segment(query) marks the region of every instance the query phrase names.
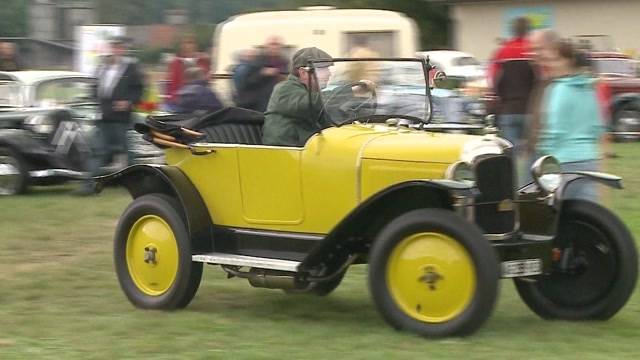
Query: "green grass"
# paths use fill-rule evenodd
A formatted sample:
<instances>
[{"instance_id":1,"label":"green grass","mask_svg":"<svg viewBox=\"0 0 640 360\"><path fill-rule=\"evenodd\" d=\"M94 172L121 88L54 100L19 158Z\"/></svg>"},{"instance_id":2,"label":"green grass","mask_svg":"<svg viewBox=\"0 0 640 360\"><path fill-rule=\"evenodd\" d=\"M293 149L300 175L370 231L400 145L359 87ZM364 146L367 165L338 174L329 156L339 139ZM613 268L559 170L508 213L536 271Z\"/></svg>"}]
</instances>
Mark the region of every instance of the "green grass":
<instances>
[{"instance_id":1,"label":"green grass","mask_svg":"<svg viewBox=\"0 0 640 360\"><path fill-rule=\"evenodd\" d=\"M373 307L366 285L366 267L352 266L341 286L327 298L285 294L280 291L251 288L245 280L227 279L217 266L206 266L202 286L193 302L185 310L173 312L145 311L134 308L125 298L118 285L112 264L112 235L119 216L131 199L123 190L109 189L99 197L81 198L69 196L70 186L39 189L25 196L0 199L0 359L45 358L208 358L258 359L271 358L437 359L448 358L605 359L637 358L640 353L637 343L640 338L640 293L637 289L630 301L617 316L606 322L569 322L541 320L525 307L509 281L503 281L499 302L493 315L481 330L471 337L428 340L394 330L385 324ZM640 144L620 144L614 148L620 157L607 161L606 170L625 177L626 191L607 191L604 202L620 215L636 237L640 239L640 168L636 165Z\"/></svg>"}]
</instances>

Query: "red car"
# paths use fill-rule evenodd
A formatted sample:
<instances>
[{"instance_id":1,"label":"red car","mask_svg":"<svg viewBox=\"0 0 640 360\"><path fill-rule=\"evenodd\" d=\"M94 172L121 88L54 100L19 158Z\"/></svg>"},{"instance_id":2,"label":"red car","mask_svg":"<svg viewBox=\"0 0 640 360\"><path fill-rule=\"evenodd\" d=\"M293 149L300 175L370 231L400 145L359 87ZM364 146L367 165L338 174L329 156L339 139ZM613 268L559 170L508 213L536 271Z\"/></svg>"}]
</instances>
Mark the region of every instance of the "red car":
<instances>
[{"instance_id":1,"label":"red car","mask_svg":"<svg viewBox=\"0 0 640 360\"><path fill-rule=\"evenodd\" d=\"M608 111L607 115L611 120L611 130L616 141L627 141L640 139L640 78L637 73L636 60L624 54L616 52L601 52L590 52L588 56L591 62L592 71L601 79L599 91L600 99L605 104Z\"/></svg>"}]
</instances>

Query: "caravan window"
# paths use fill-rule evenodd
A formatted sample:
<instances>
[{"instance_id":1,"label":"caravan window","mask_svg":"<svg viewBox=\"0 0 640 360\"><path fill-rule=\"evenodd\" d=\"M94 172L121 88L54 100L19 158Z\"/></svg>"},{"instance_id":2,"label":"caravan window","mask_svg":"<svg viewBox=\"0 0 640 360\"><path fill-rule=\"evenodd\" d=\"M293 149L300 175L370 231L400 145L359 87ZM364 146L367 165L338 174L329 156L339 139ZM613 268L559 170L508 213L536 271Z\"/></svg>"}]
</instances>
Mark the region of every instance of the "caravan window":
<instances>
[{"instance_id":1,"label":"caravan window","mask_svg":"<svg viewBox=\"0 0 640 360\"><path fill-rule=\"evenodd\" d=\"M377 54L377 57L393 57L395 52L396 37L394 32L386 31L374 32L345 32L345 38L343 52L347 56L351 56L351 50L359 44L364 43L371 50Z\"/></svg>"}]
</instances>

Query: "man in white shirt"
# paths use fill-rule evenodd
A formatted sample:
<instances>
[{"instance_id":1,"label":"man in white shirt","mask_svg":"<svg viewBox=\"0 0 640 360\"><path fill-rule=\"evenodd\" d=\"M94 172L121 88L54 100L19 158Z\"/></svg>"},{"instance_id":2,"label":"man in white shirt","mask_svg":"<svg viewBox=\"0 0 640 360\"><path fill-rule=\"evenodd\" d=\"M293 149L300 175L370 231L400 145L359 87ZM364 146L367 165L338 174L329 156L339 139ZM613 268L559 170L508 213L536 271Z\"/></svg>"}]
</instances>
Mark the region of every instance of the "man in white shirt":
<instances>
[{"instance_id":1,"label":"man in white shirt","mask_svg":"<svg viewBox=\"0 0 640 360\"><path fill-rule=\"evenodd\" d=\"M95 95L99 102L102 115L102 119L98 123L98 135L94 142L94 155L87 166L89 172L95 175L99 167L110 162L114 165L107 167L116 171L128 164L127 139L126 132L131 127L130 117L133 106L140 101L143 91L143 81L136 60L124 56L127 49L126 44L126 39L122 37L115 37L110 42L110 51L105 60L98 68L96 73L97 83ZM85 188L88 193L91 186L90 181Z\"/></svg>"}]
</instances>

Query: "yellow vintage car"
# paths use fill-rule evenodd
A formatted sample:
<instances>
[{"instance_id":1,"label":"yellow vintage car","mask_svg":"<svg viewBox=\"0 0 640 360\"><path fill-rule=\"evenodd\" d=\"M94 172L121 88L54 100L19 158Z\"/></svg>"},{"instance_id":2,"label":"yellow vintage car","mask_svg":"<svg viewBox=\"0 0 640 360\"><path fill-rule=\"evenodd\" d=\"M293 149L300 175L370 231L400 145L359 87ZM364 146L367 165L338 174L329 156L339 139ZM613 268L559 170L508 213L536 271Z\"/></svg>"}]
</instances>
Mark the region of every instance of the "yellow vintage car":
<instances>
[{"instance_id":1,"label":"yellow vintage car","mask_svg":"<svg viewBox=\"0 0 640 360\"><path fill-rule=\"evenodd\" d=\"M120 287L135 306L148 309L173 309L187 307L197 291L205 264L219 265L231 278L246 278L253 287L281 289L289 293L331 294L351 265L368 264L368 282L373 301L383 318L395 328L430 337L467 335L478 329L491 314L495 304L501 278L513 279L524 302L541 317L560 319L609 319L623 307L634 289L637 276L637 256L634 241L626 227L612 212L593 202L563 198L563 190L577 179L586 178L615 187L621 187L621 178L601 173L560 173L558 162L551 157L542 157L532 166L533 183L517 189L511 143L495 135L450 134L430 125L430 91L427 81L428 60L383 58L385 72L373 70L369 80L377 84L366 95L353 93L346 103L332 104L337 90L352 89L363 81L350 82L346 75L355 59L333 59L330 79L320 92L323 105L319 112L329 112L335 125L316 132L302 147L268 146L261 144L263 114L231 107L203 117L177 121L149 118L145 137L166 148L167 165L136 165L99 180L101 186L112 183L124 185L135 199L122 214L115 233L114 256ZM414 65L417 74L394 74L388 64ZM310 102L309 119L318 116Z\"/></svg>"}]
</instances>

